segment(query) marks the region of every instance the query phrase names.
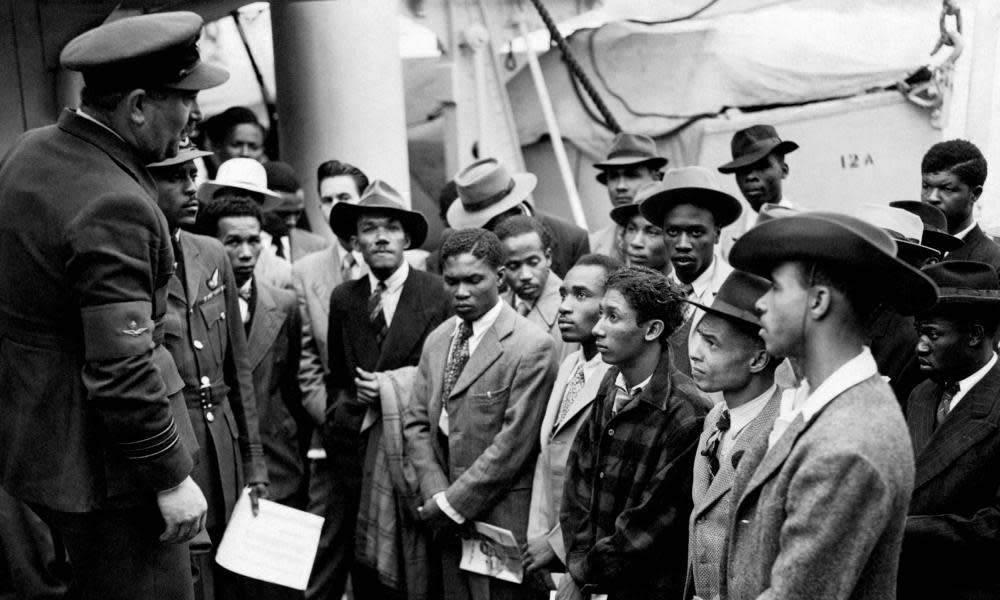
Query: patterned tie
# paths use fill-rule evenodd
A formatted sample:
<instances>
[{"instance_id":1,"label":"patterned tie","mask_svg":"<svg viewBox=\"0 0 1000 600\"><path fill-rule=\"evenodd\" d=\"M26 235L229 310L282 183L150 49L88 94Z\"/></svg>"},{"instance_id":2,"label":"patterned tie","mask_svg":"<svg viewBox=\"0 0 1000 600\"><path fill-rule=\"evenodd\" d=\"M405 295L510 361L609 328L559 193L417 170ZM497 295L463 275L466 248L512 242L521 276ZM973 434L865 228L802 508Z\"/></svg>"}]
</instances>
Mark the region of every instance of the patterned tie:
<instances>
[{"instance_id":1,"label":"patterned tie","mask_svg":"<svg viewBox=\"0 0 1000 600\"><path fill-rule=\"evenodd\" d=\"M388 289L383 281L379 281L375 289L369 298L367 303L369 319L373 326L378 347L381 349L388 331L388 327L383 310L382 303L382 294Z\"/></svg>"},{"instance_id":2,"label":"patterned tie","mask_svg":"<svg viewBox=\"0 0 1000 600\"><path fill-rule=\"evenodd\" d=\"M470 355L469 348L469 340L472 334L472 328L469 322L461 320L458 331L451 345L445 369L442 393L442 412L439 421L439 428L442 434L447 436L449 432L448 422L447 403L450 394Z\"/></svg>"},{"instance_id":3,"label":"patterned tie","mask_svg":"<svg viewBox=\"0 0 1000 600\"><path fill-rule=\"evenodd\" d=\"M353 274L353 268L357 263L352 253L348 252L344 256L341 262L340 268L341 272L341 281L344 282L352 281L354 279Z\"/></svg>"},{"instance_id":4,"label":"patterned tie","mask_svg":"<svg viewBox=\"0 0 1000 600\"><path fill-rule=\"evenodd\" d=\"M941 398L938 405L936 413L936 425L939 426L945 421L951 409L950 405L954 397L960 390L958 383L950 383L943 387Z\"/></svg>"},{"instance_id":5,"label":"patterned tie","mask_svg":"<svg viewBox=\"0 0 1000 600\"><path fill-rule=\"evenodd\" d=\"M576 368L566 387L553 428L556 429L559 425L563 423L585 383L584 378L583 363L580 363Z\"/></svg>"},{"instance_id":6,"label":"patterned tie","mask_svg":"<svg viewBox=\"0 0 1000 600\"><path fill-rule=\"evenodd\" d=\"M722 439L726 432L730 429L731 423L729 411L724 409L716 424L716 430L710 435L705 448L700 454L706 457L709 463L711 473L713 477L717 474L720 467L719 455L719 451Z\"/></svg>"}]
</instances>

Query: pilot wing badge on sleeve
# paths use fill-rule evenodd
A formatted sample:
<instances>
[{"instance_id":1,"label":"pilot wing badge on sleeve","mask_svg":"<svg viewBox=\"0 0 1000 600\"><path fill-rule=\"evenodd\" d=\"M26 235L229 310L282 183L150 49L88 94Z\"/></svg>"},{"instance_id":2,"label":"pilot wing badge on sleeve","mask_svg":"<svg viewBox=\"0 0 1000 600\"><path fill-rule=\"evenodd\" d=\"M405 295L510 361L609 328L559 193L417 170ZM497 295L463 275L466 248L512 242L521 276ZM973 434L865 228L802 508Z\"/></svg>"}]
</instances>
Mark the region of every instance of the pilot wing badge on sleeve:
<instances>
[{"instance_id":1,"label":"pilot wing badge on sleeve","mask_svg":"<svg viewBox=\"0 0 1000 600\"><path fill-rule=\"evenodd\" d=\"M122 330L122 333L133 337L137 337L147 332L149 327L138 327L138 323L133 320L128 324L127 328Z\"/></svg>"}]
</instances>

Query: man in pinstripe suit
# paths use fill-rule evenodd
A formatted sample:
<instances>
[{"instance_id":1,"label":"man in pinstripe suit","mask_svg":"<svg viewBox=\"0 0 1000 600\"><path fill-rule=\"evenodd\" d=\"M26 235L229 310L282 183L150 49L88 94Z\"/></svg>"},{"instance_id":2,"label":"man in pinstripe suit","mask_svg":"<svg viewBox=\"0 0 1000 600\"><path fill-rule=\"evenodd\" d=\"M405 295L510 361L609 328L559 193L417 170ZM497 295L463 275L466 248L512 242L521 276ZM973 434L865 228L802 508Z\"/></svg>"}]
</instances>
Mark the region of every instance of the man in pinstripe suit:
<instances>
[{"instance_id":1,"label":"man in pinstripe suit","mask_svg":"<svg viewBox=\"0 0 1000 600\"><path fill-rule=\"evenodd\" d=\"M689 525L689 566L685 598L713 599L719 597L721 561L728 534L732 485L743 454L747 448L767 437L780 408L781 390L774 382L774 374L779 360L769 355L758 333L761 326L753 305L768 289L769 281L742 271L734 271L726 278L711 306L692 303L707 313L697 325L692 339L690 357L693 378L697 386L705 393L721 392L725 401L715 405L706 418L694 460L692 488L693 509Z\"/></svg>"}]
</instances>

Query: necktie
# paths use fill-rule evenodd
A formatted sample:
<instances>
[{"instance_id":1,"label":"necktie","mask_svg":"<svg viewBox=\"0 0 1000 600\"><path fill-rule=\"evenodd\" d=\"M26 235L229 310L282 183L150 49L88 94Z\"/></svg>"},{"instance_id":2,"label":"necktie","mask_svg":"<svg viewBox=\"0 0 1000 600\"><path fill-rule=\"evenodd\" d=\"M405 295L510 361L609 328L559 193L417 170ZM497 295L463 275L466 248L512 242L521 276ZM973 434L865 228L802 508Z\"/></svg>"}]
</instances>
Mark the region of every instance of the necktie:
<instances>
[{"instance_id":1,"label":"necktie","mask_svg":"<svg viewBox=\"0 0 1000 600\"><path fill-rule=\"evenodd\" d=\"M377 344L380 350L388 330L388 325L385 318L382 305L382 294L388 289L383 281L379 281L375 289L368 299L368 309L369 319L373 326Z\"/></svg>"},{"instance_id":2,"label":"necktie","mask_svg":"<svg viewBox=\"0 0 1000 600\"><path fill-rule=\"evenodd\" d=\"M187 289L183 255L181 246L179 236L173 236L171 237L175 261L175 275L181 283L181 288L184 290L185 298L187 294Z\"/></svg>"},{"instance_id":3,"label":"necktie","mask_svg":"<svg viewBox=\"0 0 1000 600\"><path fill-rule=\"evenodd\" d=\"M553 427L554 429L564 421L585 383L584 378L583 363L580 363L576 368L567 385L560 405L556 420Z\"/></svg>"},{"instance_id":4,"label":"necktie","mask_svg":"<svg viewBox=\"0 0 1000 600\"><path fill-rule=\"evenodd\" d=\"M945 385L942 391L942 395L937 408L936 415L936 425L939 426L945 421L950 411L950 405L956 394L961 390L957 383L951 383Z\"/></svg>"},{"instance_id":5,"label":"necktie","mask_svg":"<svg viewBox=\"0 0 1000 600\"><path fill-rule=\"evenodd\" d=\"M717 422L715 431L710 435L705 448L701 453L708 461L713 478L716 475L720 467L719 454L719 450L723 436L730 429L731 423L729 411L724 409Z\"/></svg>"},{"instance_id":6,"label":"necktie","mask_svg":"<svg viewBox=\"0 0 1000 600\"><path fill-rule=\"evenodd\" d=\"M631 392L621 387L617 387L613 407L612 416L617 415L624 407L628 405L631 400L641 392L641 388L639 387L634 388Z\"/></svg>"},{"instance_id":7,"label":"necktie","mask_svg":"<svg viewBox=\"0 0 1000 600\"><path fill-rule=\"evenodd\" d=\"M340 269L341 267L341 281L344 282L352 281L354 279L353 274L353 269L356 264L356 261L352 253L348 252L344 256L341 262Z\"/></svg>"},{"instance_id":8,"label":"necktie","mask_svg":"<svg viewBox=\"0 0 1000 600\"><path fill-rule=\"evenodd\" d=\"M444 435L448 435L448 427L447 402L452 389L469 358L469 340L472 334L472 328L469 322L461 320L458 331L451 345L445 369L442 393L442 411L439 423L439 429Z\"/></svg>"},{"instance_id":9,"label":"necktie","mask_svg":"<svg viewBox=\"0 0 1000 600\"><path fill-rule=\"evenodd\" d=\"M281 238L274 237L276 238L272 238L272 245L274 246L276 255L282 258L286 258L283 245Z\"/></svg>"},{"instance_id":10,"label":"necktie","mask_svg":"<svg viewBox=\"0 0 1000 600\"><path fill-rule=\"evenodd\" d=\"M531 310L531 306L526 302L522 300L518 300L516 309L519 315L525 317L529 314Z\"/></svg>"}]
</instances>

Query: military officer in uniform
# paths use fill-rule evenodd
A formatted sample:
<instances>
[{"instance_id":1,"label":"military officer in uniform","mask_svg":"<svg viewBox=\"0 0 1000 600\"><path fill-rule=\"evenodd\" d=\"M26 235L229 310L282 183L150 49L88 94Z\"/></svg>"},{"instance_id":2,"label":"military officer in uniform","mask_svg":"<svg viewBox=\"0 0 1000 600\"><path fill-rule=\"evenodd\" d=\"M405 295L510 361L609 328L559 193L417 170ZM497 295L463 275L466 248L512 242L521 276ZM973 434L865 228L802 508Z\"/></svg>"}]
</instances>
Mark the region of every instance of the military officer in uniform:
<instances>
[{"instance_id":1,"label":"military officer in uniform","mask_svg":"<svg viewBox=\"0 0 1000 600\"><path fill-rule=\"evenodd\" d=\"M192 544L192 563L198 576L194 589L206 598L235 598L244 595L243 583L238 577L216 565L213 559L227 522L244 484L251 485L251 499L266 495L267 474L257 420L257 412L245 333L241 322L235 278L223 247L216 239L190 233L181 228L193 226L198 210L193 159L205 154L191 149L184 149L175 157L148 166L158 187L158 204L166 217L176 259L175 272L167 287L167 313L165 317L165 344L173 357L184 383L183 393L192 425L201 450L192 475L203 491L208 502L206 529L211 544Z\"/></svg>"},{"instance_id":2,"label":"military officer in uniform","mask_svg":"<svg viewBox=\"0 0 1000 600\"><path fill-rule=\"evenodd\" d=\"M81 108L64 110L56 124L25 133L0 163L0 394L0 486L28 504L64 539L79 598L191 598L192 590L186 542L203 528L206 500L191 475L195 444L187 413L171 410L184 384L172 359L162 345L166 287L174 261L167 224L156 204L156 185L143 165L175 155L179 143L199 116L196 92L225 82L228 73L201 62L196 45L203 19L193 13L179 12L124 18L74 37L61 52L61 66L84 73Z\"/></svg>"}]
</instances>

